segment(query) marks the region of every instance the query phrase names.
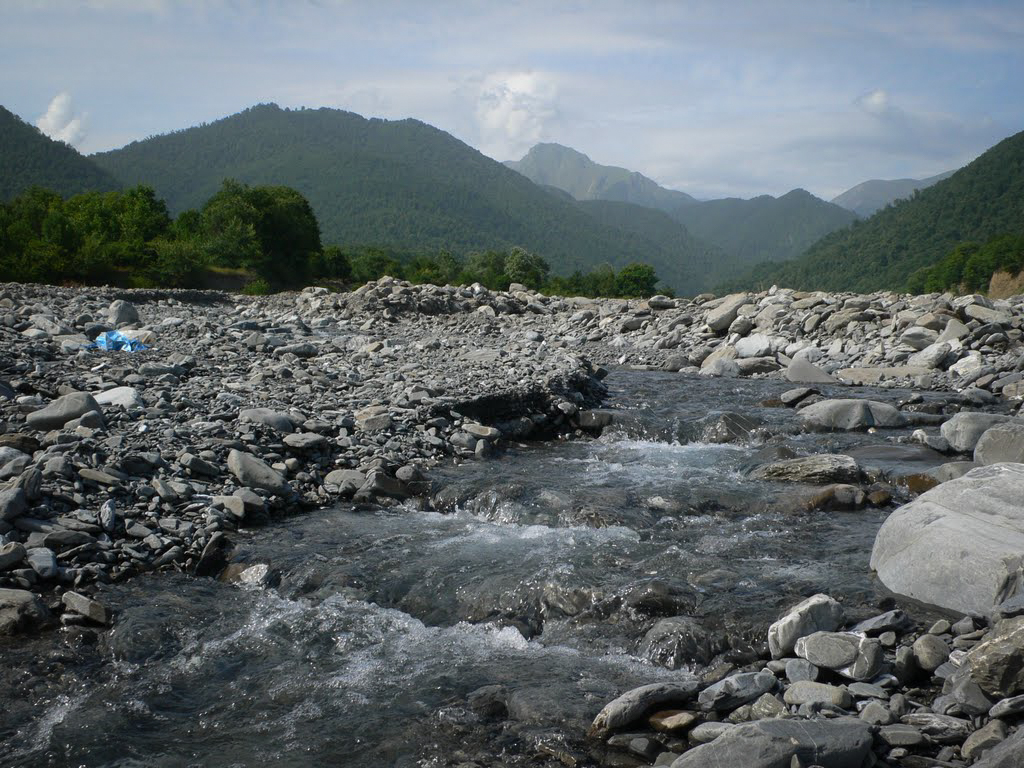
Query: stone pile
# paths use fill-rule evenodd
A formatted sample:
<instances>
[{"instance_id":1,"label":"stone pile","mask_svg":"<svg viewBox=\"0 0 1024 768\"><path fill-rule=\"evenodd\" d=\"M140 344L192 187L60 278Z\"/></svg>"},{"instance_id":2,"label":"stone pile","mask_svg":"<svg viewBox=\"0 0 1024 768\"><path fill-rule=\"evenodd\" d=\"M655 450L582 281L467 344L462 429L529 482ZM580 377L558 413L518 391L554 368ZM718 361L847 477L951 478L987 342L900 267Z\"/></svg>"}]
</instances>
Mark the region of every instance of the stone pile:
<instances>
[{"instance_id":1,"label":"stone pile","mask_svg":"<svg viewBox=\"0 0 1024 768\"><path fill-rule=\"evenodd\" d=\"M983 768L1008 768L1024 764L1024 601L1018 599L999 606L990 621L968 615L955 622L940 620L923 629L898 608L854 622L847 621L843 605L820 593L796 605L768 629L766 656L742 668L723 662L698 678L681 672L679 681L650 684L627 692L601 709L590 730L595 756L606 765L650 764L680 768L714 765L778 768L794 765L860 768L871 765L929 768L974 765Z\"/></svg>"}]
</instances>

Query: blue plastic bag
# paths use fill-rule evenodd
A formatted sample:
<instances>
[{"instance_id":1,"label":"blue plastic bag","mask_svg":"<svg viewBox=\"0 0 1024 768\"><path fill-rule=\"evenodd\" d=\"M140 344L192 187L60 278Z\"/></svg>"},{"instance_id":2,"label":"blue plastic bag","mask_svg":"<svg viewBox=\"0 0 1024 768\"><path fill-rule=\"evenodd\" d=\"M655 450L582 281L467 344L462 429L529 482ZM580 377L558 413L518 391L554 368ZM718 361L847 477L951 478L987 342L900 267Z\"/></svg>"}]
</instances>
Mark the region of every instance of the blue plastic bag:
<instances>
[{"instance_id":1,"label":"blue plastic bag","mask_svg":"<svg viewBox=\"0 0 1024 768\"><path fill-rule=\"evenodd\" d=\"M134 352L148 349L148 346L136 340L127 337L119 331L111 331L102 333L96 337L95 341L86 347L88 349L94 349L110 351L119 351Z\"/></svg>"}]
</instances>

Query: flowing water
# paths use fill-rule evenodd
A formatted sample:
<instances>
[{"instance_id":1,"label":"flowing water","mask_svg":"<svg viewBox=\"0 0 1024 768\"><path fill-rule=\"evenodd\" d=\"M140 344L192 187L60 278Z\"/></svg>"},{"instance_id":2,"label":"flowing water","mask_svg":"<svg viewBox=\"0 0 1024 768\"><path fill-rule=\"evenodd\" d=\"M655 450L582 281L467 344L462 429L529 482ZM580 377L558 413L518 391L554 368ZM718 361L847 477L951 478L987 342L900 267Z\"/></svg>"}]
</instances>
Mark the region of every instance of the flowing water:
<instances>
[{"instance_id":1,"label":"flowing water","mask_svg":"<svg viewBox=\"0 0 1024 768\"><path fill-rule=\"evenodd\" d=\"M244 766L268 763L287 766L556 765L585 753L585 728L603 704L628 687L677 676L711 661L749 662L781 608L823 590L867 614L882 595L866 568L873 538L888 510L808 511L806 488L749 480L744 471L755 452L784 442L799 453L854 452L862 464L899 474L942 462L939 455L894 443L899 434L802 435L792 410L761 405L788 388L783 382L713 380L652 373L615 372L608 380L616 421L600 438L515 446L501 459L441 469L434 510L338 507L236 535L239 562L269 565L265 578L249 585L156 574L105 590L101 598L118 612L118 625L93 648L59 645L50 637L2 648L8 669L37 670L17 678L0 730L0 764L15 766ZM643 636L660 618L686 616L699 631L701 653L657 657L677 670L652 662ZM723 409L741 415L722 422L715 414Z\"/></svg>"}]
</instances>

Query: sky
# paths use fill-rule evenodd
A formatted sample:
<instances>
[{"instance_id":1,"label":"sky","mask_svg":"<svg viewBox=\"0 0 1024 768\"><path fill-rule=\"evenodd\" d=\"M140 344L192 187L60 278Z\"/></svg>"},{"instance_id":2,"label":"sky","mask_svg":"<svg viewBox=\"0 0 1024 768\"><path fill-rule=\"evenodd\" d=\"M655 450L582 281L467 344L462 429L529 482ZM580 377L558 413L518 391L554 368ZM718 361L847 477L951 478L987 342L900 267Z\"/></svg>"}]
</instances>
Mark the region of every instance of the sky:
<instances>
[{"instance_id":1,"label":"sky","mask_svg":"<svg viewBox=\"0 0 1024 768\"><path fill-rule=\"evenodd\" d=\"M87 154L226 116L258 103L274 102L283 107L334 107L388 120L413 117L451 133L495 160L519 159L536 142L556 142L577 149L598 163L625 167L701 198L781 194L799 186L826 199L870 178L922 178L964 165L1001 139L1024 129L1024 0L953 2L918 0L683 1L623 0L560 2L408 0L206 0L3 0L0 4L0 105Z\"/></svg>"}]
</instances>

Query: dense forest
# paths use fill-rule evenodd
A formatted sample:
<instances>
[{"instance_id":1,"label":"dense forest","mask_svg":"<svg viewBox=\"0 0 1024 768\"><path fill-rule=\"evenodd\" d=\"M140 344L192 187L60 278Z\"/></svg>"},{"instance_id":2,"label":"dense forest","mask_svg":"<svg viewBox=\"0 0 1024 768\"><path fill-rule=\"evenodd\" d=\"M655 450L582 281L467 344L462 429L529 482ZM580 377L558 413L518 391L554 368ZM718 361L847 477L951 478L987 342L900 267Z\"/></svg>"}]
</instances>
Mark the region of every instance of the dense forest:
<instances>
[{"instance_id":1,"label":"dense forest","mask_svg":"<svg viewBox=\"0 0 1024 768\"><path fill-rule=\"evenodd\" d=\"M37 186L54 190L64 197L89 190L108 191L117 189L120 185L112 176L68 145L50 138L0 105L0 201L8 200Z\"/></svg>"},{"instance_id":2,"label":"dense forest","mask_svg":"<svg viewBox=\"0 0 1024 768\"><path fill-rule=\"evenodd\" d=\"M914 293L937 292L952 290L959 292L984 292L988 290L992 276L1001 270L1016 277L1024 267L1024 235L1007 234L993 238L984 243L966 242L959 245L939 263L917 271L908 279L907 288Z\"/></svg>"},{"instance_id":3,"label":"dense forest","mask_svg":"<svg viewBox=\"0 0 1024 768\"><path fill-rule=\"evenodd\" d=\"M857 220L856 214L820 199L800 188L776 198L765 195L747 200L732 198L713 200L677 208L672 215L685 226L692 235L716 246L731 257L730 268L734 274L762 261L783 261L795 258L822 237Z\"/></svg>"},{"instance_id":4,"label":"dense forest","mask_svg":"<svg viewBox=\"0 0 1024 768\"><path fill-rule=\"evenodd\" d=\"M461 259L446 252L402 252L370 247L322 246L319 224L308 201L298 191L284 186L249 185L228 179L200 208L184 210L174 219L151 187L141 185L122 191L84 193L65 199L54 192L37 187L0 205L0 279L23 282L104 284L165 287L206 287L212 278L227 274L245 282L248 293L259 293L317 283L340 284L363 283L387 274L420 283L481 283L493 289L507 289L513 283L550 292L597 296L650 296L657 291L658 275L650 265L628 264L618 271L606 264L590 272L555 277L544 259L521 247L473 252Z\"/></svg>"},{"instance_id":5,"label":"dense forest","mask_svg":"<svg viewBox=\"0 0 1024 768\"><path fill-rule=\"evenodd\" d=\"M331 109L286 110L263 104L217 122L133 143L122 149L93 156L101 166L126 184L149 184L166 200L172 213L198 207L215 192L225 177L251 184L285 184L306 196L320 221L324 241L347 246L413 252L449 251L459 256L486 250L504 251L517 245L544 256L554 274L566 276L577 270L585 273L605 262L617 270L636 262L657 263L661 278L678 292L694 288L685 282L689 262L699 253L649 251L659 246L597 220L571 202L557 198L519 174L490 159L446 133L415 120L385 121Z\"/></svg>"},{"instance_id":6,"label":"dense forest","mask_svg":"<svg viewBox=\"0 0 1024 768\"><path fill-rule=\"evenodd\" d=\"M984 243L997 236L1024 234L1024 131L999 143L949 178L885 208L870 218L827 236L811 247L797 260L782 264L762 264L750 275L733 283L746 286L778 284L800 288L868 292L881 289L905 289L917 271L934 266L964 242Z\"/></svg>"}]
</instances>

